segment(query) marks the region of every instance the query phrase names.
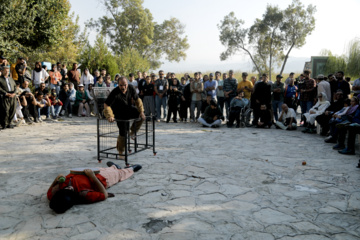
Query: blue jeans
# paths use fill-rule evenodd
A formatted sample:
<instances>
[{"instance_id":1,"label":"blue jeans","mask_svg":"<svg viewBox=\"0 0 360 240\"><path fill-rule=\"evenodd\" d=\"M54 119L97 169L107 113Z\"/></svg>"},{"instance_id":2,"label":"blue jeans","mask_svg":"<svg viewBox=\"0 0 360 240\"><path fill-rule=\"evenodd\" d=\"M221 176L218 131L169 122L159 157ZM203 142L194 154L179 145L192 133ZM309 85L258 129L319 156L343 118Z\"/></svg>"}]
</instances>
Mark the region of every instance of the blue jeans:
<instances>
[{"instance_id":1,"label":"blue jeans","mask_svg":"<svg viewBox=\"0 0 360 240\"><path fill-rule=\"evenodd\" d=\"M309 112L309 111L312 107L313 105L313 101L300 101L301 113L301 119L304 120L303 118L303 114Z\"/></svg>"},{"instance_id":2,"label":"blue jeans","mask_svg":"<svg viewBox=\"0 0 360 240\"><path fill-rule=\"evenodd\" d=\"M167 96L163 96L161 99L157 94L155 99L156 105L157 117L155 118L160 119L161 119L161 106L163 106L163 115L164 119L166 119L167 113L167 108L166 110L167 102Z\"/></svg>"},{"instance_id":3,"label":"blue jeans","mask_svg":"<svg viewBox=\"0 0 360 240\"><path fill-rule=\"evenodd\" d=\"M50 110L51 114L53 117L58 116L59 116L59 114L62 108L62 106L58 105L52 105L51 107L50 105Z\"/></svg>"},{"instance_id":4,"label":"blue jeans","mask_svg":"<svg viewBox=\"0 0 360 240\"><path fill-rule=\"evenodd\" d=\"M278 100L273 100L272 102L274 117L277 122L278 118L278 114L282 111L281 105L282 107L283 102Z\"/></svg>"}]
</instances>

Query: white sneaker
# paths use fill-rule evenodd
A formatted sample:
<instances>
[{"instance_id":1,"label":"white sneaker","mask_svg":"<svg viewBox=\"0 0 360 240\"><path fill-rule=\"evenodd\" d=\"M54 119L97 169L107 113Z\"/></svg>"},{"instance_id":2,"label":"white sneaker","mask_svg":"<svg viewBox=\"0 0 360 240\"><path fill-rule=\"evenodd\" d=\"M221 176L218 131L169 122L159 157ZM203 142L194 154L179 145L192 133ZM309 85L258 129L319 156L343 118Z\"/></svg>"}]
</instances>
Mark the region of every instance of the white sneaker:
<instances>
[{"instance_id":1,"label":"white sneaker","mask_svg":"<svg viewBox=\"0 0 360 240\"><path fill-rule=\"evenodd\" d=\"M67 116L70 118L72 118L72 114L71 113Z\"/></svg>"},{"instance_id":2,"label":"white sneaker","mask_svg":"<svg viewBox=\"0 0 360 240\"><path fill-rule=\"evenodd\" d=\"M20 122L25 125L26 123L26 121L24 119Z\"/></svg>"},{"instance_id":3,"label":"white sneaker","mask_svg":"<svg viewBox=\"0 0 360 240\"><path fill-rule=\"evenodd\" d=\"M64 115L65 114L65 110L62 110L61 113L61 115Z\"/></svg>"}]
</instances>

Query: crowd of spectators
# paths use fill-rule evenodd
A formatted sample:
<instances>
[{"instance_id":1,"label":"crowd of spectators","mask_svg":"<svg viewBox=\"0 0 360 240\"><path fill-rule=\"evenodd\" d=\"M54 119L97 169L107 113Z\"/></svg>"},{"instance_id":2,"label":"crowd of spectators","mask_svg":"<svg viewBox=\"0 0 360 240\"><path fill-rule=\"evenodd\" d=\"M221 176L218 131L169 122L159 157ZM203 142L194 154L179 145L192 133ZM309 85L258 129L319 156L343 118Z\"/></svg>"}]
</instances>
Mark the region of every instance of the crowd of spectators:
<instances>
[{"instance_id":1,"label":"crowd of spectators","mask_svg":"<svg viewBox=\"0 0 360 240\"><path fill-rule=\"evenodd\" d=\"M175 73L166 73L160 70L157 76L155 73L139 72L128 76L128 84L133 86L142 100L144 105L145 115L154 117L157 122L164 121L200 123L204 127L220 127L224 122L228 128L234 127L239 128L241 121L240 117L244 109L250 109L248 118L253 120L246 127L269 128L274 127L278 129L295 130L299 127L304 127L302 133L317 133L316 122L321 130L321 135L326 136L325 142L336 144L333 148L344 154L355 154L355 137L360 128L360 112L358 95L360 94L360 79L356 79L351 87L350 79L345 77L342 71L327 76L321 75L311 78L311 70L306 70L296 78L293 72L283 82L283 76L277 74L275 82L269 81L268 74L263 74L259 80L253 75L250 79L246 72L242 73L240 81L234 78L234 73L231 69L228 73L217 72L204 75L200 72L196 72L192 77L186 74L178 79ZM59 118L76 116L85 117L101 115L102 106L107 96L100 97L95 93L100 89L109 87L109 92L118 85L118 80L122 75L116 74L113 79L106 69L96 70L91 74L87 68L81 74L76 63L72 64L72 70L67 70L66 66L59 63L53 64L49 70L39 62L35 63L34 69L30 72L23 58L18 58L17 62L8 68L5 57L0 57L0 64L2 68L0 80L1 111L5 117L1 117L1 125L2 129L45 121L55 121ZM297 118L297 109L301 112ZM345 146L346 135L348 136Z\"/></svg>"}]
</instances>

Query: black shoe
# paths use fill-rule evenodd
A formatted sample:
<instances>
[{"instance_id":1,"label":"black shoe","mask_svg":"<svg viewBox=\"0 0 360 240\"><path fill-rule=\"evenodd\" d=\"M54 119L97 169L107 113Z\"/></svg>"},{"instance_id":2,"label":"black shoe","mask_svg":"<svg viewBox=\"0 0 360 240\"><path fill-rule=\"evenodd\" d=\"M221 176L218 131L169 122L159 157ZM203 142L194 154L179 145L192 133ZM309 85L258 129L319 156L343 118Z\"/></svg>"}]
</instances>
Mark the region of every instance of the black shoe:
<instances>
[{"instance_id":1,"label":"black shoe","mask_svg":"<svg viewBox=\"0 0 360 240\"><path fill-rule=\"evenodd\" d=\"M114 166L118 169L120 169L122 168L118 165L110 161L106 163L108 167Z\"/></svg>"},{"instance_id":2,"label":"black shoe","mask_svg":"<svg viewBox=\"0 0 360 240\"><path fill-rule=\"evenodd\" d=\"M215 125L212 125L211 128L217 128L219 126Z\"/></svg>"},{"instance_id":3,"label":"black shoe","mask_svg":"<svg viewBox=\"0 0 360 240\"><path fill-rule=\"evenodd\" d=\"M14 127L14 125L10 125L10 124L5 127L8 128L13 129Z\"/></svg>"},{"instance_id":4,"label":"black shoe","mask_svg":"<svg viewBox=\"0 0 360 240\"><path fill-rule=\"evenodd\" d=\"M175 124L176 122L177 124L177 120L173 120Z\"/></svg>"},{"instance_id":5,"label":"black shoe","mask_svg":"<svg viewBox=\"0 0 360 240\"><path fill-rule=\"evenodd\" d=\"M240 128L240 124L238 122L236 125L236 128Z\"/></svg>"},{"instance_id":6,"label":"black shoe","mask_svg":"<svg viewBox=\"0 0 360 240\"><path fill-rule=\"evenodd\" d=\"M137 164L136 165L132 165L124 168L133 168L134 173L135 172L139 171L142 167L141 165Z\"/></svg>"}]
</instances>

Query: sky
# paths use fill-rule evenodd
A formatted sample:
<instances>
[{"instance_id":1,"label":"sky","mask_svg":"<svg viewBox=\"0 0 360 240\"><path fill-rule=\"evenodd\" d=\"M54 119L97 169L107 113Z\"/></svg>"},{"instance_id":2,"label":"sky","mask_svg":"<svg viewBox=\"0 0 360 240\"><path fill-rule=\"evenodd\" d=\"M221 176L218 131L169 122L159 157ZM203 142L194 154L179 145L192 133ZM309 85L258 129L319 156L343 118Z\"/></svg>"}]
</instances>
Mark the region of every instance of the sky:
<instances>
[{"instance_id":1,"label":"sky","mask_svg":"<svg viewBox=\"0 0 360 240\"><path fill-rule=\"evenodd\" d=\"M291 2L290 0L258 0L254 1L242 0L144 0L144 7L149 9L153 16L155 22L160 23L172 17L179 19L185 26L185 31L190 47L186 52L187 57L184 61L170 63L165 60L161 68L168 72L185 72L225 70L230 69L251 72L252 66L250 59L246 54L240 53L231 57L225 61L220 61L220 53L226 50L219 40L219 30L217 26L227 14L233 11L237 17L245 20L245 27L250 27L257 18L261 18L265 11L267 4L276 5L281 9L285 9ZM306 43L302 48L292 50L285 72L301 72L305 61L310 61L311 56L318 56L322 49L329 49L333 54L338 55L345 54L348 43L356 38L360 38L360 32L356 28L359 18L360 0L344 0L340 1L328 0L301 0L305 6L312 4L316 6L317 10L315 14L316 22L315 30L306 38ZM79 16L79 23L82 30L90 18L98 19L107 13L99 0L70 0L72 11ZM90 31L89 39L91 43L96 39L96 32Z\"/></svg>"}]
</instances>

